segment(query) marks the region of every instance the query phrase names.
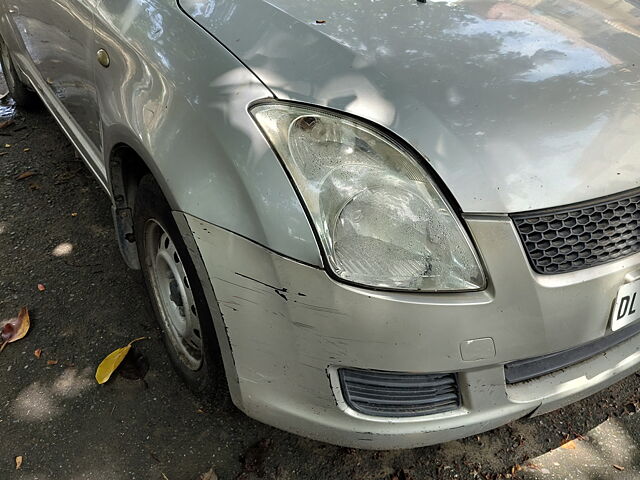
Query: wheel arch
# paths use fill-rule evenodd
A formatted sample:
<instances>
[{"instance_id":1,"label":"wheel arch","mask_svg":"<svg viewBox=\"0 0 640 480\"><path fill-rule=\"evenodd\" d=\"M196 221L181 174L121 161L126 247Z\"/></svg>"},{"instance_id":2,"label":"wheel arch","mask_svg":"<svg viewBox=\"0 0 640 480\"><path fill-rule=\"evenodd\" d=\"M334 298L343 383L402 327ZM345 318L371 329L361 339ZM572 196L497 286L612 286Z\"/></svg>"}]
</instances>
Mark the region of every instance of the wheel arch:
<instances>
[{"instance_id":1,"label":"wheel arch","mask_svg":"<svg viewBox=\"0 0 640 480\"><path fill-rule=\"evenodd\" d=\"M149 173L154 177L173 212L173 217L189 252L211 313L214 327L223 362L224 370L229 392L234 403L241 409L243 403L239 388L239 382L230 341L212 284L200 253L184 214L175 209L175 205L167 194L169 190L153 162L144 159L147 154L145 148L132 146L135 142L120 141L115 143L109 152L107 169L109 180L109 187L112 195L114 219L119 244L125 261L131 268L140 269L140 262L133 225L133 209L140 180Z\"/></svg>"},{"instance_id":2,"label":"wheel arch","mask_svg":"<svg viewBox=\"0 0 640 480\"><path fill-rule=\"evenodd\" d=\"M107 162L108 185L112 199L112 212L118 245L126 264L131 268L136 270L140 270L140 260L137 253L135 232L133 226L133 209L139 183L143 176L150 173L159 185L170 206L174 208L173 200L161 177L158 173L151 162L145 149L135 141L127 140L115 142L110 149L106 158Z\"/></svg>"}]
</instances>

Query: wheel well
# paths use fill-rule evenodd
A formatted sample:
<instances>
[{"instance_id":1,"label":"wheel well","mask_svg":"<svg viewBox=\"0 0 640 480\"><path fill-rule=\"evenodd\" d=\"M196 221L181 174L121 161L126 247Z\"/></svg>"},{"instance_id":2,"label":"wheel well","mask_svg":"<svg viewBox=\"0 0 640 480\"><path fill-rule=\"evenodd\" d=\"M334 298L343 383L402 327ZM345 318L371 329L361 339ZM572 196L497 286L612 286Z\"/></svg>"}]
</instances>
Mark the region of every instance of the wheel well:
<instances>
[{"instance_id":1,"label":"wheel well","mask_svg":"<svg viewBox=\"0 0 640 480\"><path fill-rule=\"evenodd\" d=\"M133 208L135 201L135 196L140 179L150 171L142 159L133 148L124 144L120 144L113 148L109 166L113 197L116 208Z\"/></svg>"},{"instance_id":2,"label":"wheel well","mask_svg":"<svg viewBox=\"0 0 640 480\"><path fill-rule=\"evenodd\" d=\"M112 209L116 235L122 256L128 266L133 269L140 269L140 263L137 250L133 219L133 209L138 186L143 176L150 172L142 158L128 145L120 144L112 150L109 163L110 185L114 203Z\"/></svg>"}]
</instances>

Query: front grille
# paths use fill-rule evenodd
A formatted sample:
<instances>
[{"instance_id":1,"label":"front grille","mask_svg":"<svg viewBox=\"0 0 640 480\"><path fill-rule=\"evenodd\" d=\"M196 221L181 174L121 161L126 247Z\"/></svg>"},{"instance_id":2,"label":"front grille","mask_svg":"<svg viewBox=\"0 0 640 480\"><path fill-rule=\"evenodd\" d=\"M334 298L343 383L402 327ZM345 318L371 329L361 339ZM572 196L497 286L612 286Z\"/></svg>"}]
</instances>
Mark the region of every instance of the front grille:
<instances>
[{"instance_id":1,"label":"front grille","mask_svg":"<svg viewBox=\"0 0 640 480\"><path fill-rule=\"evenodd\" d=\"M552 210L515 214L511 216L519 233L533 269L541 274L554 274L572 272L609 262L635 253L640 252L640 192L636 191L597 201Z\"/></svg>"},{"instance_id":2,"label":"front grille","mask_svg":"<svg viewBox=\"0 0 640 480\"><path fill-rule=\"evenodd\" d=\"M347 405L355 411L369 415L388 417L406 417L428 415L454 410L460 406L460 398L455 374L415 374L384 372L368 370L350 369L340 369L339 374L342 392Z\"/></svg>"}]
</instances>

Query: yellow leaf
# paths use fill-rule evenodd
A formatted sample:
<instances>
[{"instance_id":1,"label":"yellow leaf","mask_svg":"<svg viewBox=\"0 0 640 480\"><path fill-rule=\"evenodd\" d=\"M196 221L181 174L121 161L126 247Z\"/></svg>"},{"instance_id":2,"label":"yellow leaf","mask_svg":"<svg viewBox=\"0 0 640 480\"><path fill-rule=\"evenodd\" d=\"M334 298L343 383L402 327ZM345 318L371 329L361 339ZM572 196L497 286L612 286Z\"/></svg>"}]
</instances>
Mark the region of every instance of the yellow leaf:
<instances>
[{"instance_id":1,"label":"yellow leaf","mask_svg":"<svg viewBox=\"0 0 640 480\"><path fill-rule=\"evenodd\" d=\"M130 342L127 346L117 349L110 354L101 362L96 371L95 378L99 385L106 383L128 354L134 342L145 339L147 337L141 337Z\"/></svg>"},{"instance_id":2,"label":"yellow leaf","mask_svg":"<svg viewBox=\"0 0 640 480\"><path fill-rule=\"evenodd\" d=\"M4 322L0 326L2 333L0 348L0 352L5 348L7 344L12 343L25 337L30 327L30 319L27 307L22 307L18 315L18 317Z\"/></svg>"},{"instance_id":3,"label":"yellow leaf","mask_svg":"<svg viewBox=\"0 0 640 480\"><path fill-rule=\"evenodd\" d=\"M576 445L573 439L561 445L561 448L566 449L576 449Z\"/></svg>"},{"instance_id":4,"label":"yellow leaf","mask_svg":"<svg viewBox=\"0 0 640 480\"><path fill-rule=\"evenodd\" d=\"M30 327L30 320L29 313L27 307L22 307L19 313L18 318L18 328L16 332L11 339L8 340L8 343L11 343L21 339L26 335Z\"/></svg>"},{"instance_id":5,"label":"yellow leaf","mask_svg":"<svg viewBox=\"0 0 640 480\"><path fill-rule=\"evenodd\" d=\"M16 470L20 469L22 465L23 461L23 456L19 456L15 457L15 466Z\"/></svg>"}]
</instances>

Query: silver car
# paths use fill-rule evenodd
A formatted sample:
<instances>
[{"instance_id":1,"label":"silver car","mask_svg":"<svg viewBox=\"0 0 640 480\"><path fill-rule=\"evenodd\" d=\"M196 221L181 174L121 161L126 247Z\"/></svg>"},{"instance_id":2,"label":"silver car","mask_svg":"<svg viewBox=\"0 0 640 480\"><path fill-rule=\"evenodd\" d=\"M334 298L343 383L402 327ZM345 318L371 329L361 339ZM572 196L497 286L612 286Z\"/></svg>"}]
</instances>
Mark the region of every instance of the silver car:
<instances>
[{"instance_id":1,"label":"silver car","mask_svg":"<svg viewBox=\"0 0 640 480\"><path fill-rule=\"evenodd\" d=\"M640 11L637 0L495 1L473 0L1 0L2 67L15 102L28 107L40 96L112 199L116 236L128 266L142 269L170 357L190 387L208 396L227 387L235 404L248 415L276 427L327 442L361 448L405 448L442 442L485 431L521 417L541 414L592 394L640 368Z\"/></svg>"}]
</instances>

